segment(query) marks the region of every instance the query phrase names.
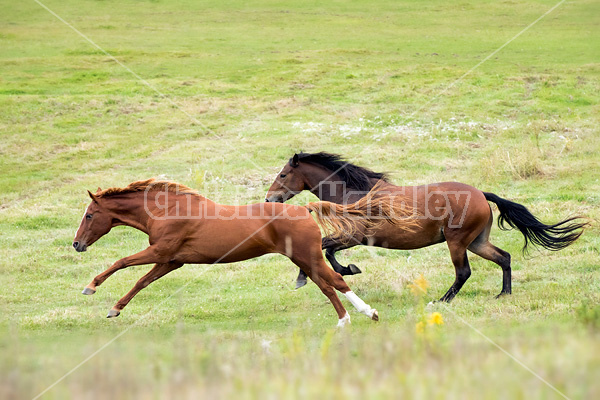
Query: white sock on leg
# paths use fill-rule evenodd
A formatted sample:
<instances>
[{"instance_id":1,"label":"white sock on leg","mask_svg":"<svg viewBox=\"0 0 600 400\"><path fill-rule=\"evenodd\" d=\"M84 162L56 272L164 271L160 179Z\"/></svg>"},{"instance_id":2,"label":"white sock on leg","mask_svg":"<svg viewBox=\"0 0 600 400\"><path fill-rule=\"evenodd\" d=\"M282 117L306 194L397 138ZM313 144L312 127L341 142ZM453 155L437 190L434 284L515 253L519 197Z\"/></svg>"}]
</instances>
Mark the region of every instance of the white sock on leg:
<instances>
[{"instance_id":1,"label":"white sock on leg","mask_svg":"<svg viewBox=\"0 0 600 400\"><path fill-rule=\"evenodd\" d=\"M373 309L356 295L351 291L349 291L343 294L346 296L346 297L354 306L358 311L366 315L371 318L372 318L375 311L374 309Z\"/></svg>"},{"instance_id":2,"label":"white sock on leg","mask_svg":"<svg viewBox=\"0 0 600 400\"><path fill-rule=\"evenodd\" d=\"M338 320L338 322L337 327L343 328L346 324L351 324L350 315L346 312L345 316L342 318Z\"/></svg>"}]
</instances>

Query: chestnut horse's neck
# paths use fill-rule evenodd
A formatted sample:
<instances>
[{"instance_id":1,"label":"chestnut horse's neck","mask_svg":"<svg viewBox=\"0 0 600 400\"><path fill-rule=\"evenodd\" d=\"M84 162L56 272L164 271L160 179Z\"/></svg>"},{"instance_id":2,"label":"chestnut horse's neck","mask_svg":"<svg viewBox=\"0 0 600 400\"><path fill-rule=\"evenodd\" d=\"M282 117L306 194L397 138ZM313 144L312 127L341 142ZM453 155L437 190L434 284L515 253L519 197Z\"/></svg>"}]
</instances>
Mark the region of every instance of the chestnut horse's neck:
<instances>
[{"instance_id":1,"label":"chestnut horse's neck","mask_svg":"<svg viewBox=\"0 0 600 400\"><path fill-rule=\"evenodd\" d=\"M148 222L151 216L145 211L144 202L144 192L132 192L134 193L121 194L99 199L99 204L105 209L112 213L115 221L114 225L126 225L140 230L148 234Z\"/></svg>"},{"instance_id":2,"label":"chestnut horse's neck","mask_svg":"<svg viewBox=\"0 0 600 400\"><path fill-rule=\"evenodd\" d=\"M340 204L345 203L352 203L357 201L366 195L368 191L358 191L354 188L347 185L335 172L317 165L305 163L301 163L298 168L302 168L302 173L304 177L305 189L310 191L317 196L320 200L332 202ZM371 189L379 180L374 178L371 181Z\"/></svg>"},{"instance_id":3,"label":"chestnut horse's neck","mask_svg":"<svg viewBox=\"0 0 600 400\"><path fill-rule=\"evenodd\" d=\"M204 206L214 207L217 203L198 194L184 193L179 193L160 191L139 191L135 192L125 193L100 198L99 201L101 206L112 214L114 219L113 226L122 225L130 226L149 234L150 225L151 220L156 219L163 219L171 212L175 213L170 217L179 216L185 217L188 216L200 217L200 211L198 206L201 202Z\"/></svg>"}]
</instances>

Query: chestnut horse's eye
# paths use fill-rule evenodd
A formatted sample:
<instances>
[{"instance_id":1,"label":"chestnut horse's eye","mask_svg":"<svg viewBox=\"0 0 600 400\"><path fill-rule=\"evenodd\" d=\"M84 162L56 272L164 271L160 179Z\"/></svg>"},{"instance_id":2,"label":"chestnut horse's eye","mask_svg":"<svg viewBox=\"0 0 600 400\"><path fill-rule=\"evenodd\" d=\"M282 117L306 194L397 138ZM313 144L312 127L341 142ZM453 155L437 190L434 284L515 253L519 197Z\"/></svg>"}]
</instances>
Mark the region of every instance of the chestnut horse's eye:
<instances>
[{"instance_id":1,"label":"chestnut horse's eye","mask_svg":"<svg viewBox=\"0 0 600 400\"><path fill-rule=\"evenodd\" d=\"M280 174L280 178L285 178L286 176L286 174Z\"/></svg>"},{"instance_id":2,"label":"chestnut horse's eye","mask_svg":"<svg viewBox=\"0 0 600 400\"><path fill-rule=\"evenodd\" d=\"M88 220L92 218L92 214L87 214L86 216L86 220L87 218Z\"/></svg>"}]
</instances>

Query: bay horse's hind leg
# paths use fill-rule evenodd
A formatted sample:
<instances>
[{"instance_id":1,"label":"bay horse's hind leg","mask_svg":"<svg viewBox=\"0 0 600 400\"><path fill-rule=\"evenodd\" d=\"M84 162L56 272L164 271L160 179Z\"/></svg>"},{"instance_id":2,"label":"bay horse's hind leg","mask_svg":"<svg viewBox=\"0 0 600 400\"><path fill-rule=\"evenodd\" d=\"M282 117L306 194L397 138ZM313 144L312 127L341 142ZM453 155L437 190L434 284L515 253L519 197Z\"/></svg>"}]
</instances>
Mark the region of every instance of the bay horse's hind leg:
<instances>
[{"instance_id":1,"label":"bay horse's hind leg","mask_svg":"<svg viewBox=\"0 0 600 400\"><path fill-rule=\"evenodd\" d=\"M502 290L499 295L496 296L497 298L506 294L511 294L511 257L509 253L495 246L489 242L489 237L492 225L493 225L493 217L491 211L485 228L475 239L469 246L468 249L472 252L499 265L503 271L503 279Z\"/></svg>"},{"instance_id":2,"label":"bay horse's hind leg","mask_svg":"<svg viewBox=\"0 0 600 400\"><path fill-rule=\"evenodd\" d=\"M121 298L109 312L107 318L117 317L124 308L138 292L145 288L151 283L155 281L170 272L181 267L184 264L178 263L157 263L148 273L143 276L125 296Z\"/></svg>"},{"instance_id":3,"label":"bay horse's hind leg","mask_svg":"<svg viewBox=\"0 0 600 400\"><path fill-rule=\"evenodd\" d=\"M497 298L503 295L511 294L511 257L509 253L491 244L487 239L483 242L475 241L468 247L469 250L478 255L497 264L502 268L503 274L503 283L501 292L495 297Z\"/></svg>"},{"instance_id":4,"label":"bay horse's hind leg","mask_svg":"<svg viewBox=\"0 0 600 400\"><path fill-rule=\"evenodd\" d=\"M471 271L467 256L466 250L462 245L447 243L450 249L452 261L455 267L456 278L452 285L446 293L439 301L449 302L454 298L471 275Z\"/></svg>"}]
</instances>

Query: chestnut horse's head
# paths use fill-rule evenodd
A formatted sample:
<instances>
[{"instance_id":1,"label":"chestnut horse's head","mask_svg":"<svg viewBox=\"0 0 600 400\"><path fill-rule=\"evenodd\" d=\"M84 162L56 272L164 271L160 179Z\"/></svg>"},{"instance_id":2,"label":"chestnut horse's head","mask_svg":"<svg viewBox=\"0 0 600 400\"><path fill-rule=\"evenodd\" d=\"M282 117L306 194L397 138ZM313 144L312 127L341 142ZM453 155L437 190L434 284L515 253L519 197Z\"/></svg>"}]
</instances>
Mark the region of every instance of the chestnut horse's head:
<instances>
[{"instance_id":1,"label":"chestnut horse's head","mask_svg":"<svg viewBox=\"0 0 600 400\"><path fill-rule=\"evenodd\" d=\"M88 193L92 201L87 207L75 236L73 243L73 247L79 252L86 251L87 247L91 245L110 231L113 226L113 216L99 204L99 198L88 190ZM98 188L98 194L101 190Z\"/></svg>"},{"instance_id":2,"label":"chestnut horse's head","mask_svg":"<svg viewBox=\"0 0 600 400\"><path fill-rule=\"evenodd\" d=\"M298 154L294 154L294 155L279 173L277 177L267 192L265 202L284 202L288 200L305 189L306 185L305 179L303 175L299 170L299 158Z\"/></svg>"}]
</instances>

